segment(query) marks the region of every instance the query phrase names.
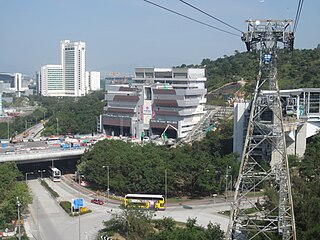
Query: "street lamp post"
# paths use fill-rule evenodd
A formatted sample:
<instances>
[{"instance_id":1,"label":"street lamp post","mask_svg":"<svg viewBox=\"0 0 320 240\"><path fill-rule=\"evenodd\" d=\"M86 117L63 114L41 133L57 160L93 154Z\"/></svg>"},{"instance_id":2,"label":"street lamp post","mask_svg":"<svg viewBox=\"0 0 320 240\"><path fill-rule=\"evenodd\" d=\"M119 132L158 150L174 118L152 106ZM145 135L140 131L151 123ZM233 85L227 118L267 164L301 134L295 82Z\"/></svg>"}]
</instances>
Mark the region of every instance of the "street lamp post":
<instances>
[{"instance_id":1,"label":"street lamp post","mask_svg":"<svg viewBox=\"0 0 320 240\"><path fill-rule=\"evenodd\" d=\"M230 168L230 176L231 180L230 187L231 194L232 194L233 188L233 182L232 173L231 166L229 166Z\"/></svg>"},{"instance_id":2,"label":"street lamp post","mask_svg":"<svg viewBox=\"0 0 320 240\"><path fill-rule=\"evenodd\" d=\"M227 166L226 171L226 179L225 194L225 198L227 202L228 200L228 173L230 168L231 170L231 166ZM231 188L232 186L232 175L231 177Z\"/></svg>"},{"instance_id":3,"label":"street lamp post","mask_svg":"<svg viewBox=\"0 0 320 240\"><path fill-rule=\"evenodd\" d=\"M46 170L38 170L38 173L40 173L40 178L42 181L42 173L46 172Z\"/></svg>"},{"instance_id":4,"label":"street lamp post","mask_svg":"<svg viewBox=\"0 0 320 240\"><path fill-rule=\"evenodd\" d=\"M168 200L167 195L167 169L165 169L165 204L167 209L167 204Z\"/></svg>"},{"instance_id":5,"label":"street lamp post","mask_svg":"<svg viewBox=\"0 0 320 240\"><path fill-rule=\"evenodd\" d=\"M25 173L25 180L27 183L27 178L28 174L34 174L34 172L29 172Z\"/></svg>"},{"instance_id":6,"label":"street lamp post","mask_svg":"<svg viewBox=\"0 0 320 240\"><path fill-rule=\"evenodd\" d=\"M10 141L10 123L8 120L7 125L8 123L7 130L8 141Z\"/></svg>"},{"instance_id":7,"label":"street lamp post","mask_svg":"<svg viewBox=\"0 0 320 240\"><path fill-rule=\"evenodd\" d=\"M110 188L109 183L109 165L107 166L102 166L103 168L107 167L107 204L109 201L109 193L110 189L109 186Z\"/></svg>"},{"instance_id":8,"label":"street lamp post","mask_svg":"<svg viewBox=\"0 0 320 240\"><path fill-rule=\"evenodd\" d=\"M15 203L17 203L18 213L17 211L18 215L18 239L21 240L21 229L20 214L20 208L21 204L18 197L16 197L17 202Z\"/></svg>"},{"instance_id":9,"label":"street lamp post","mask_svg":"<svg viewBox=\"0 0 320 240\"><path fill-rule=\"evenodd\" d=\"M78 223L79 227L78 232L79 232L78 237L79 235L79 240L81 240L81 228L80 213L81 207L79 207L78 212L79 210L78 215L78 221L79 225ZM79 200L81 197L80 189L81 183L81 174L78 175L79 191Z\"/></svg>"},{"instance_id":10,"label":"street lamp post","mask_svg":"<svg viewBox=\"0 0 320 240\"><path fill-rule=\"evenodd\" d=\"M109 184L109 166L107 166L107 204L109 201L109 192L110 191Z\"/></svg>"},{"instance_id":11,"label":"street lamp post","mask_svg":"<svg viewBox=\"0 0 320 240\"><path fill-rule=\"evenodd\" d=\"M56 118L57 125L56 134L58 137L58 125L59 127L58 122L58 118Z\"/></svg>"}]
</instances>

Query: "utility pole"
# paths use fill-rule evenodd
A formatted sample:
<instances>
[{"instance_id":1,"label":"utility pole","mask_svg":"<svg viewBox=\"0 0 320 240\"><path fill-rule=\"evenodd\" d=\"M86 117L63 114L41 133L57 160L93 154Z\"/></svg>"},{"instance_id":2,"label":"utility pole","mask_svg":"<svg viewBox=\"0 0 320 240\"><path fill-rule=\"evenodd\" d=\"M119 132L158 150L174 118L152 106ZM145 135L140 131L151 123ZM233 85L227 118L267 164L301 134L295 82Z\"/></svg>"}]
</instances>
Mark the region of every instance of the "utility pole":
<instances>
[{"instance_id":1,"label":"utility pole","mask_svg":"<svg viewBox=\"0 0 320 240\"><path fill-rule=\"evenodd\" d=\"M109 194L110 190L109 181L109 165L105 166L102 166L103 170L105 168L107 168L107 204L109 201Z\"/></svg>"},{"instance_id":2,"label":"utility pole","mask_svg":"<svg viewBox=\"0 0 320 240\"><path fill-rule=\"evenodd\" d=\"M228 165L226 168L226 174L225 179L226 183L225 190L225 200L227 203L228 199Z\"/></svg>"},{"instance_id":3,"label":"utility pole","mask_svg":"<svg viewBox=\"0 0 320 240\"><path fill-rule=\"evenodd\" d=\"M56 118L57 127L56 132L57 137L58 135L58 118Z\"/></svg>"},{"instance_id":4,"label":"utility pole","mask_svg":"<svg viewBox=\"0 0 320 240\"><path fill-rule=\"evenodd\" d=\"M109 164L107 167L107 204L109 201L109 195L110 189L109 186L110 188L109 183Z\"/></svg>"},{"instance_id":5,"label":"utility pole","mask_svg":"<svg viewBox=\"0 0 320 240\"><path fill-rule=\"evenodd\" d=\"M8 124L7 129L7 131L8 135L7 133L8 137L8 141L10 142L10 121L8 121L7 124Z\"/></svg>"},{"instance_id":6,"label":"utility pole","mask_svg":"<svg viewBox=\"0 0 320 240\"><path fill-rule=\"evenodd\" d=\"M226 236L227 240L253 239L257 238L270 239L270 233L277 233L281 236L283 240L296 240L295 222L291 189L290 177L286 147L282 109L277 78L277 58L278 42L283 43L285 50L293 50L294 35L290 28L293 20L247 20L248 26L248 31L243 34L242 39L245 43L248 51L260 50L260 62L259 73L253 99L249 108L250 114L238 178L235 187L235 193L231 211L230 220ZM256 201L250 198L256 189L263 187L267 187L278 193L278 203L271 207L266 205L261 207L257 206ZM250 208L256 209L255 213L248 214L240 208L243 202L250 204Z\"/></svg>"},{"instance_id":7,"label":"utility pole","mask_svg":"<svg viewBox=\"0 0 320 240\"><path fill-rule=\"evenodd\" d=\"M20 208L21 204L18 197L16 197L17 202L16 200L18 211L17 209L18 219L18 239L21 240L21 228L20 213Z\"/></svg>"},{"instance_id":8,"label":"utility pole","mask_svg":"<svg viewBox=\"0 0 320 240\"><path fill-rule=\"evenodd\" d=\"M167 204L168 200L167 195L167 169L165 169L165 204L166 206L165 207L167 208Z\"/></svg>"}]
</instances>

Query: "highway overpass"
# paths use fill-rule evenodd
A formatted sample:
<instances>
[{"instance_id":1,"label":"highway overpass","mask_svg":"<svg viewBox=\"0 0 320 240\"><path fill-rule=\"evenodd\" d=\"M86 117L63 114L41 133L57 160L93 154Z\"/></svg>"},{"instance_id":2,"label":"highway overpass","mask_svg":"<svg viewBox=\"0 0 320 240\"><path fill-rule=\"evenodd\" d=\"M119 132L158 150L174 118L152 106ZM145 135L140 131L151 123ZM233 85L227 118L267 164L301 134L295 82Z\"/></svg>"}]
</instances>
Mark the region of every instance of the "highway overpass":
<instances>
[{"instance_id":1,"label":"highway overpass","mask_svg":"<svg viewBox=\"0 0 320 240\"><path fill-rule=\"evenodd\" d=\"M40 150L20 152L7 152L4 154L0 154L0 163L4 162L13 161L17 163L17 164L30 163L49 161L56 160L76 159L80 159L84 152L86 148L80 148L78 149L52 149Z\"/></svg>"}]
</instances>

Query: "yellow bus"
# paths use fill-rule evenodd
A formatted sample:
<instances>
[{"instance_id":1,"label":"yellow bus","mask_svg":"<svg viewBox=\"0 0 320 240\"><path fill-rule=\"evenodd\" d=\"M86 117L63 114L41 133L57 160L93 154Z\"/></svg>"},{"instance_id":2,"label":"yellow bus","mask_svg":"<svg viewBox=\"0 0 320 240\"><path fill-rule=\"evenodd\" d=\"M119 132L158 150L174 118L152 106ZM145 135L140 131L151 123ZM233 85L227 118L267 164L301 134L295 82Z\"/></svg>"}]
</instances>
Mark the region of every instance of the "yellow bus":
<instances>
[{"instance_id":1,"label":"yellow bus","mask_svg":"<svg viewBox=\"0 0 320 240\"><path fill-rule=\"evenodd\" d=\"M155 210L165 210L165 199L163 195L143 194L126 194L124 198L124 206L126 207L135 206L139 208Z\"/></svg>"}]
</instances>

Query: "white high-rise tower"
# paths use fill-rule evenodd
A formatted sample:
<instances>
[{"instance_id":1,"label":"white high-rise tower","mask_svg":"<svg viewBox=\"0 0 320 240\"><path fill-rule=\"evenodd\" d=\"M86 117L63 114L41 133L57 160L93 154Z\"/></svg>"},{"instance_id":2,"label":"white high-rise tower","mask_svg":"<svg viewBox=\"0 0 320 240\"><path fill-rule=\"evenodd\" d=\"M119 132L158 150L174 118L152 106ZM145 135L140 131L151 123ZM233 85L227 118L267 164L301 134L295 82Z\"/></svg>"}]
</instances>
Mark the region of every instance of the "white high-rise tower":
<instances>
[{"instance_id":1,"label":"white high-rise tower","mask_svg":"<svg viewBox=\"0 0 320 240\"><path fill-rule=\"evenodd\" d=\"M63 40L60 45L61 47L61 63L63 71L63 81L65 93L66 96L83 96L87 94L86 79L85 72L86 50L86 46L85 42L70 42L70 40Z\"/></svg>"}]
</instances>

